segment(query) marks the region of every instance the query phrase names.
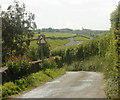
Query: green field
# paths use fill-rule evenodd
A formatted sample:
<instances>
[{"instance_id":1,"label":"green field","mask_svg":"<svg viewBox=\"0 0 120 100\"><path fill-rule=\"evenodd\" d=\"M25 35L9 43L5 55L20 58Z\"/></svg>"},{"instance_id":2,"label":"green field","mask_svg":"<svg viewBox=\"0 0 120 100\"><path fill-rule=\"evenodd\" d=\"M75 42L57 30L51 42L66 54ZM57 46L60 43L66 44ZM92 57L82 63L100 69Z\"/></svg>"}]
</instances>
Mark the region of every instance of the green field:
<instances>
[{"instance_id":1,"label":"green field","mask_svg":"<svg viewBox=\"0 0 120 100\"><path fill-rule=\"evenodd\" d=\"M45 37L56 37L54 38L63 37L69 37L76 36L76 34L68 33L56 33L49 32L45 33L40 33L45 35ZM32 39L37 39L40 34L34 34L34 38Z\"/></svg>"},{"instance_id":2,"label":"green field","mask_svg":"<svg viewBox=\"0 0 120 100\"><path fill-rule=\"evenodd\" d=\"M70 37L73 37L74 35L74 40L77 41L85 41L90 40L88 38L90 37L85 35L80 35L76 36L76 34L68 33L63 33L57 32L59 33L46 32L48 33L41 33L44 34L46 38L51 37L55 38L53 39L46 39L47 42L50 46L50 50L52 50L59 47L61 48L62 47L67 43L70 41ZM37 40L33 41L31 41L30 46L31 47L35 47L39 46L36 44ZM33 39L37 39L40 34L34 34L34 35ZM68 38L66 39L57 39L59 38Z\"/></svg>"},{"instance_id":3,"label":"green field","mask_svg":"<svg viewBox=\"0 0 120 100\"><path fill-rule=\"evenodd\" d=\"M46 39L47 42L50 46L50 50L51 50L58 47L63 46L65 46L63 45L67 43L71 40L69 39L54 39L56 40L50 39ZM35 44L38 42L36 41L31 41L30 43L30 47L37 47L39 45Z\"/></svg>"},{"instance_id":4,"label":"green field","mask_svg":"<svg viewBox=\"0 0 120 100\"><path fill-rule=\"evenodd\" d=\"M90 39L83 37L78 36L80 37L75 37L74 40L77 41L86 41Z\"/></svg>"}]
</instances>

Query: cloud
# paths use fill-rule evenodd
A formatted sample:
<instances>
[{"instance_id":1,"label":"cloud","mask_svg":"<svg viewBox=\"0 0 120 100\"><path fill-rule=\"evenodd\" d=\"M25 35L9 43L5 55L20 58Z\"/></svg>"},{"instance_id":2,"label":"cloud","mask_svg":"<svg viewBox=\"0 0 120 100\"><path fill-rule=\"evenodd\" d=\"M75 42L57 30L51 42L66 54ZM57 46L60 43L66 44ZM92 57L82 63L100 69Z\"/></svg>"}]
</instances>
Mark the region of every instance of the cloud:
<instances>
[{"instance_id":1,"label":"cloud","mask_svg":"<svg viewBox=\"0 0 120 100\"><path fill-rule=\"evenodd\" d=\"M38 28L49 27L54 27L61 28L65 27L76 28L80 28L83 26L88 28L97 29L109 29L110 25L110 13L115 10L116 6L117 5L119 0L20 0L20 3L25 3L26 5L26 10L36 14L36 21ZM3 9L7 9L7 7L11 4L13 4L13 0L1 0L2 7Z\"/></svg>"}]
</instances>

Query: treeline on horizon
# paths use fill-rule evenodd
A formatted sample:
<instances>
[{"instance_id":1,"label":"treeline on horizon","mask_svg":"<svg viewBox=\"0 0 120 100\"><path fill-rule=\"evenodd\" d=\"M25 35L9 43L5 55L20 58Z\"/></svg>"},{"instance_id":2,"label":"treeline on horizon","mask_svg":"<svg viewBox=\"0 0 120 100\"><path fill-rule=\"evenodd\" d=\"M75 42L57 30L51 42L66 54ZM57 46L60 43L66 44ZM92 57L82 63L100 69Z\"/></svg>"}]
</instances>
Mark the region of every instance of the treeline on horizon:
<instances>
[{"instance_id":1,"label":"treeline on horizon","mask_svg":"<svg viewBox=\"0 0 120 100\"><path fill-rule=\"evenodd\" d=\"M82 30L77 29L77 30L70 29L70 28L56 29L50 27L48 28L37 29L34 31L38 33L39 32L55 32L68 33L76 33L80 34L91 33L96 33L94 34L99 33L105 33L109 30L94 30L82 28Z\"/></svg>"}]
</instances>

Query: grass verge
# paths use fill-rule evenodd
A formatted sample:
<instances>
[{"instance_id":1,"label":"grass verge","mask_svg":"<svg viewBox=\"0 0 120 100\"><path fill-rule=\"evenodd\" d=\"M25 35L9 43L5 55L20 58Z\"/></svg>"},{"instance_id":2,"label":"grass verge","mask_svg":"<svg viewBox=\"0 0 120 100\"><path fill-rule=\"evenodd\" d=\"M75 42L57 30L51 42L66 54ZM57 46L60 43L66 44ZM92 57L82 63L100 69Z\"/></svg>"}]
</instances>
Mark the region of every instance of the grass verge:
<instances>
[{"instance_id":1,"label":"grass verge","mask_svg":"<svg viewBox=\"0 0 120 100\"><path fill-rule=\"evenodd\" d=\"M5 83L2 87L2 99L4 99L8 98L8 97L19 93L32 88L40 85L40 84L50 80L63 74L65 74L65 70L63 69L59 69L56 68L52 69L47 69L43 71L40 71L36 73L33 73L18 80L16 80L13 82L9 82Z\"/></svg>"},{"instance_id":2,"label":"grass verge","mask_svg":"<svg viewBox=\"0 0 120 100\"><path fill-rule=\"evenodd\" d=\"M75 61L71 64L69 65L65 64L64 67L66 70L71 71L89 71L102 72L104 71L105 59L106 58L102 57L101 58L98 56L93 56L89 58L81 61Z\"/></svg>"}]
</instances>

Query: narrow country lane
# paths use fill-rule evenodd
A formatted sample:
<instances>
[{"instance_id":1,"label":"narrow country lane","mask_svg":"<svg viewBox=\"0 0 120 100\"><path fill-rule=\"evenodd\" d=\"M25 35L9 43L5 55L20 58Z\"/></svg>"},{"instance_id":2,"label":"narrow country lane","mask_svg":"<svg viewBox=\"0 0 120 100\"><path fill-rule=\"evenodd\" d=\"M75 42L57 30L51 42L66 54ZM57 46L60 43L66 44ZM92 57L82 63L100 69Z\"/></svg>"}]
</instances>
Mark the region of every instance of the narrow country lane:
<instances>
[{"instance_id":1,"label":"narrow country lane","mask_svg":"<svg viewBox=\"0 0 120 100\"><path fill-rule=\"evenodd\" d=\"M66 46L78 44L78 43L74 41L73 37L71 37L70 40L71 41L64 45Z\"/></svg>"},{"instance_id":2,"label":"narrow country lane","mask_svg":"<svg viewBox=\"0 0 120 100\"><path fill-rule=\"evenodd\" d=\"M104 90L104 77L102 73L96 72L92 72L80 71L78 72L68 72L64 75L50 82L46 82L46 83L28 92L16 97L17 98L106 98Z\"/></svg>"}]
</instances>

